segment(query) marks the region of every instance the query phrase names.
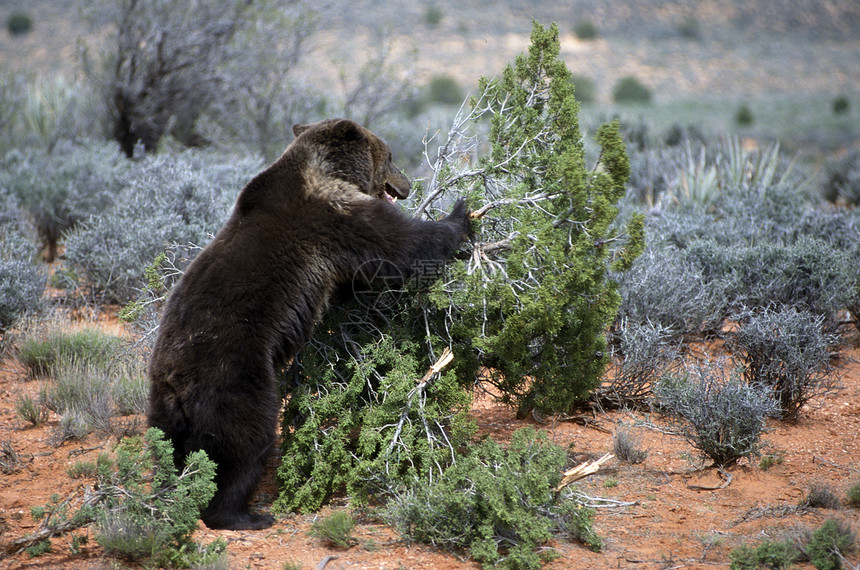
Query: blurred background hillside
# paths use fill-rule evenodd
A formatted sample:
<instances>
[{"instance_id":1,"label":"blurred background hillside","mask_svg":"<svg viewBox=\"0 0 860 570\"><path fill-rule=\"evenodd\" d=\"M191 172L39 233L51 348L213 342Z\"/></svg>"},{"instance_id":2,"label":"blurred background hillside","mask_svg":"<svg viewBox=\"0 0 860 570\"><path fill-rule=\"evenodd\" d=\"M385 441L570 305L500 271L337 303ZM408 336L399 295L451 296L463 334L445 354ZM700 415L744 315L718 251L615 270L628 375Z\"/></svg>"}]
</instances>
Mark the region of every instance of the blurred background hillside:
<instances>
[{"instance_id":1,"label":"blurred background hillside","mask_svg":"<svg viewBox=\"0 0 860 570\"><path fill-rule=\"evenodd\" d=\"M587 74L595 79L601 99L608 99L613 79L636 72L661 100L692 96L747 97L764 94L849 93L857 89L860 78L860 4L851 0L781 0L770 2L749 2L730 0L670 1L656 0L537 2L524 1L440 0L421 2L359 0L324 4L319 10L318 30L311 55L314 70L331 66L332 59L345 58L357 62L382 36L390 36L402 52L415 51L414 69L419 79L441 72L449 73L468 86L481 75L493 74L527 46L532 18L544 23L557 22L562 33L564 57L573 72ZM78 39L90 34L78 11L89 2L48 0L5 0L1 7L3 19L18 9L32 15L33 30L22 38L0 33L0 62L13 69L72 75L78 66L75 60ZM582 25L594 26L595 39L579 39L575 32Z\"/></svg>"},{"instance_id":2,"label":"blurred background hillside","mask_svg":"<svg viewBox=\"0 0 860 570\"><path fill-rule=\"evenodd\" d=\"M559 25L563 58L574 75L586 123L616 116L647 124L653 134L680 127L693 127L706 136L736 134L747 139L782 141L784 148L818 160L856 145L860 106L860 3L852 0L748 2L729 0L674 1L654 0L545 2L465 0L437 0L430 2L382 2L362 0L330 3L272 2L309 18L300 52L280 83L293 93L282 96L301 105L268 99L274 107L292 106L282 123L314 120L322 116L350 115L399 143L389 118L402 112L413 119L435 102L449 105L444 119L425 116L417 123L430 132L442 127L463 97L474 91L479 76L494 76L528 46L532 20ZM110 39L111 25L89 25L81 11L99 3L46 0L7 0L0 4L0 18L22 11L32 18L32 28L25 34L0 33L0 71L83 81L81 53L97 53ZM294 29L287 27L280 33L271 30L252 46L264 55L268 44L293 42ZM644 89L644 99L619 97L617 90L625 79ZM417 136L403 151L413 158L420 150ZM388 98L369 110L361 106L373 98ZM272 148L282 148L289 140L289 132ZM205 133L222 141L223 129ZM248 54L257 63L263 56Z\"/></svg>"}]
</instances>

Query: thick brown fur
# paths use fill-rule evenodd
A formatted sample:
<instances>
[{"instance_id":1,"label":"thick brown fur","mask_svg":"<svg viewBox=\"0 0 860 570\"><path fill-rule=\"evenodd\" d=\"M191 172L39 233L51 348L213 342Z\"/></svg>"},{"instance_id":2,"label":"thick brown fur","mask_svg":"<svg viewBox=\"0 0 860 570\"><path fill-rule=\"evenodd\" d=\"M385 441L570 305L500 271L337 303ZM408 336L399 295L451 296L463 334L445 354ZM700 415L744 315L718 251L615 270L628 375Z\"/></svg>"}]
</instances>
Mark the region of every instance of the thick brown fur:
<instances>
[{"instance_id":1,"label":"thick brown fur","mask_svg":"<svg viewBox=\"0 0 860 570\"><path fill-rule=\"evenodd\" d=\"M393 163L388 146L370 131L347 119L294 126L295 140L277 161L254 178L240 193L231 216L212 242L198 255L169 295L149 369L151 384L148 423L164 431L173 444L178 467L190 452L202 449L217 463L217 493L200 515L209 528L258 529L272 525L273 517L248 511L248 502L274 445L280 403L276 390L275 368L292 357L309 336L334 293L353 281L363 264L381 262L407 277L423 260L447 261L470 233L469 211L461 201L440 222L408 218L385 196L405 197L410 189L409 181Z\"/></svg>"}]
</instances>

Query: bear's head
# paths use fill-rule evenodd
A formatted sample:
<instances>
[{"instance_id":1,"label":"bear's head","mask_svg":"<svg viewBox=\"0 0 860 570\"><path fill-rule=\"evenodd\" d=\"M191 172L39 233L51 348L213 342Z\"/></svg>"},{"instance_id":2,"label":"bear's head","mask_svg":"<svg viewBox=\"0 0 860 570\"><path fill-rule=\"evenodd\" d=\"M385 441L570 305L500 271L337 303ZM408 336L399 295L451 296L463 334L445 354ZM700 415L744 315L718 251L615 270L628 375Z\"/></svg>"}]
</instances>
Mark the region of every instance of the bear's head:
<instances>
[{"instance_id":1,"label":"bear's head","mask_svg":"<svg viewBox=\"0 0 860 570\"><path fill-rule=\"evenodd\" d=\"M385 142L369 130L349 119L331 119L312 124L298 124L293 126L296 142L310 146L317 155L318 166L328 175L356 185L363 193L378 198L392 201L408 197L411 185L409 180L394 163L391 151Z\"/></svg>"}]
</instances>

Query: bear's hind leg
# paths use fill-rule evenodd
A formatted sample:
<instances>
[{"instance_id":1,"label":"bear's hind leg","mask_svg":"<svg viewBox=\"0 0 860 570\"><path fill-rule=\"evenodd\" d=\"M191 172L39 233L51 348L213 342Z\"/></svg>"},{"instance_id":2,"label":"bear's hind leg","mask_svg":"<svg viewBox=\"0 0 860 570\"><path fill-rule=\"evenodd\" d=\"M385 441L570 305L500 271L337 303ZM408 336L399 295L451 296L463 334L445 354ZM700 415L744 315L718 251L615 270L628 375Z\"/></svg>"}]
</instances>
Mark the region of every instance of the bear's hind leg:
<instances>
[{"instance_id":1,"label":"bear's hind leg","mask_svg":"<svg viewBox=\"0 0 860 570\"><path fill-rule=\"evenodd\" d=\"M216 481L218 489L209 504L201 513L201 518L209 529L255 530L267 528L274 524L274 516L250 512L248 506L249 501L259 481L271 448L270 446L261 456L246 462L236 462L224 461L218 462Z\"/></svg>"}]
</instances>

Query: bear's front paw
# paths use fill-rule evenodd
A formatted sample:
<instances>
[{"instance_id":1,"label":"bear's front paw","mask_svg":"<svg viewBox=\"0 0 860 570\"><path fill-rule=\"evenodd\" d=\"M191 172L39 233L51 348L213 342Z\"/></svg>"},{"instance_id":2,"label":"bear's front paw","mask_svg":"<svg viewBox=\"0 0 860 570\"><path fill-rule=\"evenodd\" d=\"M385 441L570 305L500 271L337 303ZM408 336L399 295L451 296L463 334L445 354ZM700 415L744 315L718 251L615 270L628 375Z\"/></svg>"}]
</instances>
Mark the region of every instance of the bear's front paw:
<instances>
[{"instance_id":1,"label":"bear's front paw","mask_svg":"<svg viewBox=\"0 0 860 570\"><path fill-rule=\"evenodd\" d=\"M463 235L464 240L472 237L474 233L472 227L471 218L470 216L471 212L464 199L460 197L454 205L453 209L445 219L445 221L450 223L459 230Z\"/></svg>"}]
</instances>

